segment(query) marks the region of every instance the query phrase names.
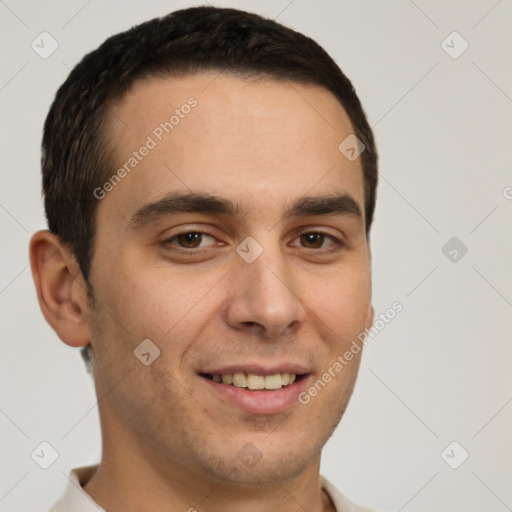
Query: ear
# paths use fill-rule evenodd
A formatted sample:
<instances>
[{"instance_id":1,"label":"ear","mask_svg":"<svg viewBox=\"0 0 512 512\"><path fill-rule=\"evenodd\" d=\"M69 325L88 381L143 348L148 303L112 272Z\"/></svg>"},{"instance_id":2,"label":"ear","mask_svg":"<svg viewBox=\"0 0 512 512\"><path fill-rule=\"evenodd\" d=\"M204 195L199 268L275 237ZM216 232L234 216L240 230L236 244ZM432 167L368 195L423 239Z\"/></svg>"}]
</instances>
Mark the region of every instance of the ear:
<instances>
[{"instance_id":1,"label":"ear","mask_svg":"<svg viewBox=\"0 0 512 512\"><path fill-rule=\"evenodd\" d=\"M35 232L30 241L30 259L31 269L41 310L46 320L65 344L75 347L85 346L90 343L90 335L85 316L87 309L87 287L75 258L67 246L54 234L47 230Z\"/></svg>"}]
</instances>

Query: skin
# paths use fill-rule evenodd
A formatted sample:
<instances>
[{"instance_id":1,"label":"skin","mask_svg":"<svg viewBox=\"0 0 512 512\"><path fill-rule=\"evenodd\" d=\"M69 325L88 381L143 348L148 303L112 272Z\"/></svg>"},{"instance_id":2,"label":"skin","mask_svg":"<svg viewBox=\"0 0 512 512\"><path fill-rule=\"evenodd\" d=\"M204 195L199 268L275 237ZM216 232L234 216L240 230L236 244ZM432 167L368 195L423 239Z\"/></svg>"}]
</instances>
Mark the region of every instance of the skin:
<instances>
[{"instance_id":1,"label":"skin","mask_svg":"<svg viewBox=\"0 0 512 512\"><path fill-rule=\"evenodd\" d=\"M372 325L370 253L364 226L364 193L360 158L350 163L337 147L353 130L346 113L332 94L320 87L205 73L177 79L148 79L137 83L113 108L107 126L108 139L115 142L116 163L121 166L163 120L193 96L199 103L98 205L90 279L95 301L87 301L86 286L73 256L54 234L40 230L31 240L31 264L40 303L46 319L65 343L75 347L91 344L103 442L101 466L83 489L106 510L162 510L255 511L329 510L330 505L320 491L319 470L321 449L339 422L351 396L359 366L361 352L306 406L298 403L278 414L251 414L220 400L197 373L205 365L223 365L248 362L269 365L278 360L304 364L310 371L312 384L347 350L360 332ZM175 191L209 193L243 204L244 214L233 216L192 213L171 214L133 228L129 220L140 207ZM362 211L362 216L325 214L282 220L283 209L296 198L335 193L351 195ZM132 352L145 339L151 339L162 351L150 366L143 366ZM249 235L263 248L263 253L249 265L234 250ZM180 248L178 240L162 243L178 234L200 229L208 232L197 249ZM261 452L261 459L249 468L236 454L249 442ZM344 242L338 252L327 252L336 245L328 236L310 244L299 235L321 231Z\"/></svg>"}]
</instances>

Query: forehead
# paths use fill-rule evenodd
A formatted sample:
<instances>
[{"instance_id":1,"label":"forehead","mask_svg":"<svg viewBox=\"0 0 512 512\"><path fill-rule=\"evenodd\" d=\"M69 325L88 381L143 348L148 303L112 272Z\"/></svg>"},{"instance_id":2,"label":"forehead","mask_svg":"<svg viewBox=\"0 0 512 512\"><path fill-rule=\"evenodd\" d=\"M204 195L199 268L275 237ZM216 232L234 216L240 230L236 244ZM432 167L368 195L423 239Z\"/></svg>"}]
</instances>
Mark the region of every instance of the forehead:
<instances>
[{"instance_id":1,"label":"forehead","mask_svg":"<svg viewBox=\"0 0 512 512\"><path fill-rule=\"evenodd\" d=\"M338 100L328 91L321 87L274 80L250 80L234 76L209 72L178 78L153 78L137 82L121 100L111 106L105 130L113 150L115 164L111 176L122 174L120 179L115 178L99 210L108 210L109 216L121 222L143 204L178 190L212 194L242 201L256 215L272 215L279 207L304 194L349 193L363 207L363 183L360 159L349 161L338 149L339 144L354 131L349 119Z\"/></svg>"}]
</instances>

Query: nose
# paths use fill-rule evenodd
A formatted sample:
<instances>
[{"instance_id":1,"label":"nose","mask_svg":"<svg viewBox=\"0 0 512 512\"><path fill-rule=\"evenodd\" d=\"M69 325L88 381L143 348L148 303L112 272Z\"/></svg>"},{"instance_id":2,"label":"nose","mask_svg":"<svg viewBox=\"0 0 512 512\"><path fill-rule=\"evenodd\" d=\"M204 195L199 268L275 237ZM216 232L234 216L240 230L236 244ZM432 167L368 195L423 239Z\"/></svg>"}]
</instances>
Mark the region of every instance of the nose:
<instances>
[{"instance_id":1,"label":"nose","mask_svg":"<svg viewBox=\"0 0 512 512\"><path fill-rule=\"evenodd\" d=\"M304 320L305 316L304 304L296 289L292 270L286 260L286 256L275 243L276 247L270 247L266 244L262 253L257 259L249 263L242 258L238 259L234 271L230 273L231 279L228 297L224 304L224 316L230 327L240 331L253 332L262 338L272 339L281 337L297 330Z\"/></svg>"}]
</instances>

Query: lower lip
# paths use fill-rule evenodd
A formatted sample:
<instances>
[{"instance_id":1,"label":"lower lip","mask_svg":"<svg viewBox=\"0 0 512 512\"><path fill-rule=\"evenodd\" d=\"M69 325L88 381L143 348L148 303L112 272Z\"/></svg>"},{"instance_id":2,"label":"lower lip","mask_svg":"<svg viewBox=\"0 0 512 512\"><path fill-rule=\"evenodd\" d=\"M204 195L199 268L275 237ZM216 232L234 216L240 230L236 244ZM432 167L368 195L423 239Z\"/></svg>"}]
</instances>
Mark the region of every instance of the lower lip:
<instances>
[{"instance_id":1,"label":"lower lip","mask_svg":"<svg viewBox=\"0 0 512 512\"><path fill-rule=\"evenodd\" d=\"M215 393L220 396L221 400L231 406L234 406L246 412L253 414L268 415L280 413L285 411L292 406L298 404L298 397L302 391L306 388L309 375L302 377L299 381L276 390L262 391L252 391L245 388L240 388L230 385L219 383L201 376L200 377L210 388Z\"/></svg>"}]
</instances>

